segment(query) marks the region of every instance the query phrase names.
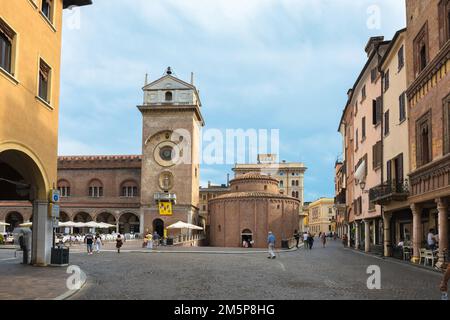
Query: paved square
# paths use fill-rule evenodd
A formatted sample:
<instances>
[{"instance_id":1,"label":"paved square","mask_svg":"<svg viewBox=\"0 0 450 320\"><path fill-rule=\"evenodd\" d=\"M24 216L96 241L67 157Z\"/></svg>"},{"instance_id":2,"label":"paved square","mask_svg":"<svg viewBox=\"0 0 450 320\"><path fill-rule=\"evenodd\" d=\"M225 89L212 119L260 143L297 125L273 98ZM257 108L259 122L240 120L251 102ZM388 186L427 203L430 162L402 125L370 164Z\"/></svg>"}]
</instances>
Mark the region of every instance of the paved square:
<instances>
[{"instance_id":1,"label":"paved square","mask_svg":"<svg viewBox=\"0 0 450 320\"><path fill-rule=\"evenodd\" d=\"M437 300L441 298L438 286L441 274L407 265L357 253L351 250L342 248L339 242L332 241L327 248L316 247L311 251L298 251L281 253L276 260L268 260L266 253L241 254L151 253L140 253L126 252L119 254L112 252L103 252L97 255L89 256L83 253L71 254L71 263L79 266L88 275L88 284L72 299L187 299L191 300L216 299L224 300L235 299L273 299L277 300L294 299L430 299ZM381 269L381 290L368 290L366 284L369 276L366 272L369 265L378 265Z\"/></svg>"}]
</instances>

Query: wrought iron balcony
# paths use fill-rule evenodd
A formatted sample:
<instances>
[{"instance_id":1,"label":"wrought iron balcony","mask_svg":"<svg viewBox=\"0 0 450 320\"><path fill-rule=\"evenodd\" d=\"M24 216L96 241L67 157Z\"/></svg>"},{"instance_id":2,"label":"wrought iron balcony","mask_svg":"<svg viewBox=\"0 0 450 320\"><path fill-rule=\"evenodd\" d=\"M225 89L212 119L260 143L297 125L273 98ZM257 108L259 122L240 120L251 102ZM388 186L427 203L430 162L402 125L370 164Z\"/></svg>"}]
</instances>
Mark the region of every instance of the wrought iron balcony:
<instances>
[{"instance_id":1,"label":"wrought iron balcony","mask_svg":"<svg viewBox=\"0 0 450 320\"><path fill-rule=\"evenodd\" d=\"M342 189L340 193L335 197L335 204L338 205L346 205L346 189Z\"/></svg>"},{"instance_id":2,"label":"wrought iron balcony","mask_svg":"<svg viewBox=\"0 0 450 320\"><path fill-rule=\"evenodd\" d=\"M409 184L407 180L400 182L392 181L388 182L370 189L369 196L370 201L380 205L384 205L389 203L393 201L404 201L408 199L409 193Z\"/></svg>"}]
</instances>

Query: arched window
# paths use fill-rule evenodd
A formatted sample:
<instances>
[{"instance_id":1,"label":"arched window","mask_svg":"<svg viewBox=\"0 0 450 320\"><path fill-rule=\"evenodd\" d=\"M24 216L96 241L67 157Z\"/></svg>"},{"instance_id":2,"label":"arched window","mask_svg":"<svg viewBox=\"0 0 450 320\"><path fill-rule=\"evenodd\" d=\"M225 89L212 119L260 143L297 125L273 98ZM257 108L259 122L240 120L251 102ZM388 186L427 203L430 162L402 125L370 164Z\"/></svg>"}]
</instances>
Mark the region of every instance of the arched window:
<instances>
[{"instance_id":1,"label":"arched window","mask_svg":"<svg viewBox=\"0 0 450 320\"><path fill-rule=\"evenodd\" d=\"M124 197L137 197L138 195L138 186L136 182L132 181L127 181L123 183L122 182L121 191L121 196Z\"/></svg>"},{"instance_id":2,"label":"arched window","mask_svg":"<svg viewBox=\"0 0 450 320\"><path fill-rule=\"evenodd\" d=\"M70 184L68 181L64 180L60 180L59 182L58 180L58 189L60 193L60 196L64 198L66 197L70 197L71 195L71 191Z\"/></svg>"},{"instance_id":3,"label":"arched window","mask_svg":"<svg viewBox=\"0 0 450 320\"><path fill-rule=\"evenodd\" d=\"M168 90L165 94L165 101L172 101L173 99L173 93L169 91Z\"/></svg>"},{"instance_id":4,"label":"arched window","mask_svg":"<svg viewBox=\"0 0 450 320\"><path fill-rule=\"evenodd\" d=\"M96 198L103 197L103 184L98 180L92 180L89 185L89 197Z\"/></svg>"}]
</instances>

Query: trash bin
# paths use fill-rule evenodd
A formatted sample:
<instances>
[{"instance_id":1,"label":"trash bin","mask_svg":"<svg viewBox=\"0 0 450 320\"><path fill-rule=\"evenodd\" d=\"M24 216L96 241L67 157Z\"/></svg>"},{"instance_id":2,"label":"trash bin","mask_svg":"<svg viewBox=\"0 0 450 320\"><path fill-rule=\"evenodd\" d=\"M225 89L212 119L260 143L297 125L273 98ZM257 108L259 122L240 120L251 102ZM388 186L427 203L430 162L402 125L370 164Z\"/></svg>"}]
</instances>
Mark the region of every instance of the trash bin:
<instances>
[{"instance_id":1,"label":"trash bin","mask_svg":"<svg viewBox=\"0 0 450 320\"><path fill-rule=\"evenodd\" d=\"M289 240L282 240L282 248L285 249L289 249Z\"/></svg>"},{"instance_id":2,"label":"trash bin","mask_svg":"<svg viewBox=\"0 0 450 320\"><path fill-rule=\"evenodd\" d=\"M52 248L51 253L51 265L60 266L67 266L69 263L69 248L65 248L61 247L63 248Z\"/></svg>"},{"instance_id":3,"label":"trash bin","mask_svg":"<svg viewBox=\"0 0 450 320\"><path fill-rule=\"evenodd\" d=\"M167 238L167 243L166 241L167 246L173 246L174 242L174 239L172 238Z\"/></svg>"}]
</instances>

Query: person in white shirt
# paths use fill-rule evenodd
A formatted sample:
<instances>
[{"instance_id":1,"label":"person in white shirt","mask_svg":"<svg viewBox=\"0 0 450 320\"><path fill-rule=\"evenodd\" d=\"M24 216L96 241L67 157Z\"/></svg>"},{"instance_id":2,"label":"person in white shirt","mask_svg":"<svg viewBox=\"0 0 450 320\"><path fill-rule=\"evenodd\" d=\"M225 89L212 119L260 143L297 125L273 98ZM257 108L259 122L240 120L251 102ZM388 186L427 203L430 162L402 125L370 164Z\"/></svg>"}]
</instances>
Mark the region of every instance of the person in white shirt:
<instances>
[{"instance_id":1,"label":"person in white shirt","mask_svg":"<svg viewBox=\"0 0 450 320\"><path fill-rule=\"evenodd\" d=\"M304 250L305 248L306 250L309 249L308 237L308 233L306 231L303 235Z\"/></svg>"},{"instance_id":2,"label":"person in white shirt","mask_svg":"<svg viewBox=\"0 0 450 320\"><path fill-rule=\"evenodd\" d=\"M434 229L430 229L428 234L427 237L427 243L430 250L435 250L436 248L436 237L434 233Z\"/></svg>"}]
</instances>

